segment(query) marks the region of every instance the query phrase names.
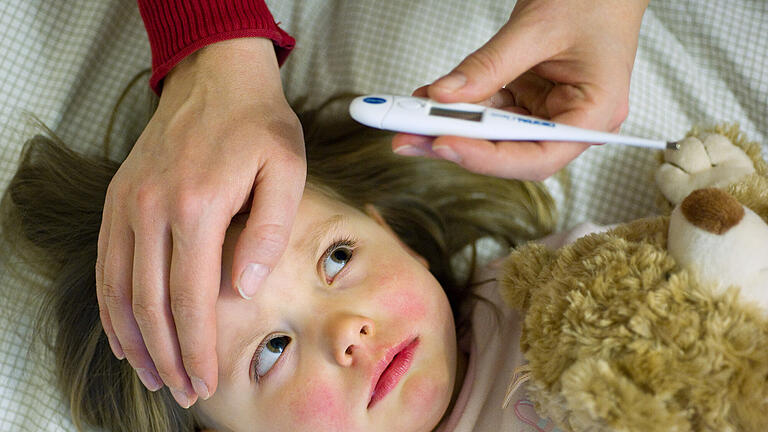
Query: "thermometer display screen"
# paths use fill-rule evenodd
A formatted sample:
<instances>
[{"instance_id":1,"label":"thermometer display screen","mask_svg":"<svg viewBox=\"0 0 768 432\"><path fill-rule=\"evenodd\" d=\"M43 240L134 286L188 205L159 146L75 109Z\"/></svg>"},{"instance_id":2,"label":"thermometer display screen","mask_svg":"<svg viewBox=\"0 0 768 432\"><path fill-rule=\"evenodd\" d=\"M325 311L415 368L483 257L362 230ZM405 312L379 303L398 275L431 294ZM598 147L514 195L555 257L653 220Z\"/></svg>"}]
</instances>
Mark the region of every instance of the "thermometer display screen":
<instances>
[{"instance_id":1,"label":"thermometer display screen","mask_svg":"<svg viewBox=\"0 0 768 432\"><path fill-rule=\"evenodd\" d=\"M467 111L448 109L436 107L430 107L429 115L433 116L454 118L459 119L472 121L481 122L482 120L483 111Z\"/></svg>"}]
</instances>

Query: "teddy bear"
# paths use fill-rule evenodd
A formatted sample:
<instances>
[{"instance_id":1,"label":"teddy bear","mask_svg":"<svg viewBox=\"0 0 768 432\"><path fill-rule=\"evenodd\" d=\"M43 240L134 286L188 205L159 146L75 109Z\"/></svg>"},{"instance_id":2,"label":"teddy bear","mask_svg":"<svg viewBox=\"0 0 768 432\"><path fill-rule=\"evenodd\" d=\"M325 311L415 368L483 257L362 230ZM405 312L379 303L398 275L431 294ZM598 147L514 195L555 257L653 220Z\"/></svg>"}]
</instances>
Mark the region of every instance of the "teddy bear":
<instances>
[{"instance_id":1,"label":"teddy bear","mask_svg":"<svg viewBox=\"0 0 768 432\"><path fill-rule=\"evenodd\" d=\"M552 419L561 429L575 431L768 431L768 166L757 143L749 142L735 125L722 125L713 128L691 131L676 150L665 151L655 177L666 215L620 224L606 232L590 234L554 251L536 242L517 249L504 261L500 278L503 300L525 314L520 345L528 362L518 380L527 381L529 396L539 413Z\"/></svg>"}]
</instances>

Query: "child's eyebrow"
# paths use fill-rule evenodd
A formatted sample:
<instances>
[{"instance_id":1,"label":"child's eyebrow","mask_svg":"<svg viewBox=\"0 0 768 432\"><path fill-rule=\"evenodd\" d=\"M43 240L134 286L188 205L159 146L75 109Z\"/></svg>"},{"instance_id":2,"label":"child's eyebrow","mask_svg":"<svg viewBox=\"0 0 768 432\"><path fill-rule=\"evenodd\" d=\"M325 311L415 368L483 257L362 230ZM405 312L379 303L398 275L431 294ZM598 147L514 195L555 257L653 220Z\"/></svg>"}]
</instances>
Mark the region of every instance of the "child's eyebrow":
<instances>
[{"instance_id":1,"label":"child's eyebrow","mask_svg":"<svg viewBox=\"0 0 768 432\"><path fill-rule=\"evenodd\" d=\"M334 233L348 223L348 216L341 214L334 214L321 222L311 229L307 230L296 244L300 248L305 255L306 262L311 262L315 260L323 245L321 243L325 240L329 233Z\"/></svg>"}]
</instances>

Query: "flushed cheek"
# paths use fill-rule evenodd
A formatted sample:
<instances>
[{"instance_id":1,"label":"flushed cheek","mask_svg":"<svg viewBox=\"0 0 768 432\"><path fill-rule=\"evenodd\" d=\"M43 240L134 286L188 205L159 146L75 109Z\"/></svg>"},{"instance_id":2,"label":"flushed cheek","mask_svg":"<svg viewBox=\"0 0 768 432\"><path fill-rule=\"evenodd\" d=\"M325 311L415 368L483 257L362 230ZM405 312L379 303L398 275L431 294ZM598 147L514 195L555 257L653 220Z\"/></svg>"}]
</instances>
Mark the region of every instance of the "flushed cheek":
<instances>
[{"instance_id":1,"label":"flushed cheek","mask_svg":"<svg viewBox=\"0 0 768 432\"><path fill-rule=\"evenodd\" d=\"M352 430L348 412L339 396L339 390L330 383L317 377L306 382L291 398L288 404L290 413L298 424L299 430L336 430L341 431Z\"/></svg>"},{"instance_id":2,"label":"flushed cheek","mask_svg":"<svg viewBox=\"0 0 768 432\"><path fill-rule=\"evenodd\" d=\"M380 281L381 286L385 286L389 289L379 290L376 295L376 304L380 306L393 316L397 316L405 318L411 321L420 321L425 315L426 307L422 298L417 295L418 291L418 286L423 283L417 280L412 280L397 276L390 276Z\"/></svg>"}]
</instances>

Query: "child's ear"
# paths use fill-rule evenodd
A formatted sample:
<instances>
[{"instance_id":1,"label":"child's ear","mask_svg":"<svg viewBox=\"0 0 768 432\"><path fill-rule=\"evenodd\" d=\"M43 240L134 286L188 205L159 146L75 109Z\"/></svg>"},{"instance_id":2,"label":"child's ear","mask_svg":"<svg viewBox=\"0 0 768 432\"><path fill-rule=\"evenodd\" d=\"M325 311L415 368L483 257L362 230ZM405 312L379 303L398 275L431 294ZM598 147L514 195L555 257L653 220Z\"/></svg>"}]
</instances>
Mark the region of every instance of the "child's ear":
<instances>
[{"instance_id":1,"label":"child's ear","mask_svg":"<svg viewBox=\"0 0 768 432\"><path fill-rule=\"evenodd\" d=\"M398 243L413 257L422 264L425 268L429 269L429 263L425 258L412 249L400 239L398 235L394 232L386 221L381 215L374 205L370 204L365 204L364 209L365 213L375 221L379 225L395 238Z\"/></svg>"}]
</instances>

